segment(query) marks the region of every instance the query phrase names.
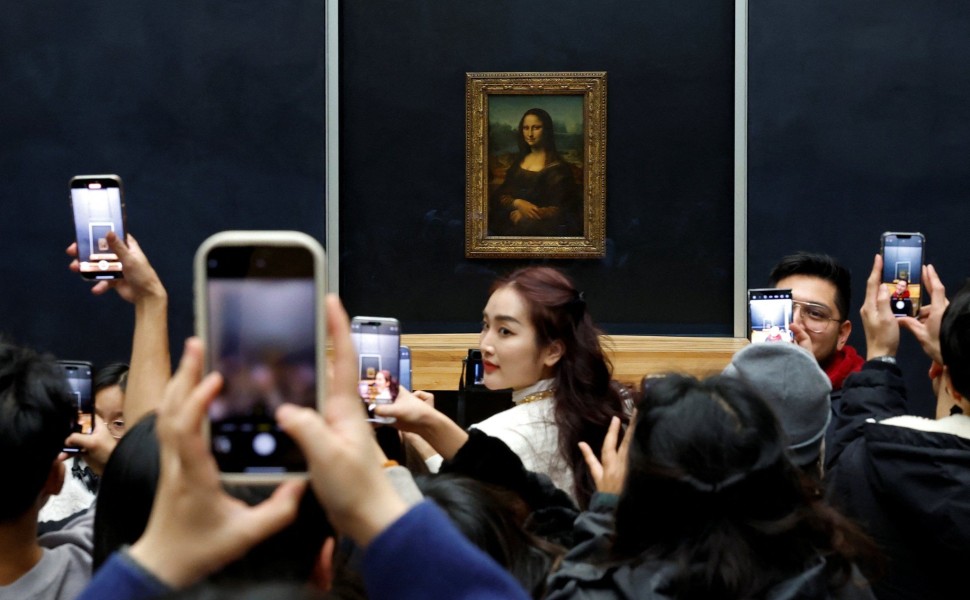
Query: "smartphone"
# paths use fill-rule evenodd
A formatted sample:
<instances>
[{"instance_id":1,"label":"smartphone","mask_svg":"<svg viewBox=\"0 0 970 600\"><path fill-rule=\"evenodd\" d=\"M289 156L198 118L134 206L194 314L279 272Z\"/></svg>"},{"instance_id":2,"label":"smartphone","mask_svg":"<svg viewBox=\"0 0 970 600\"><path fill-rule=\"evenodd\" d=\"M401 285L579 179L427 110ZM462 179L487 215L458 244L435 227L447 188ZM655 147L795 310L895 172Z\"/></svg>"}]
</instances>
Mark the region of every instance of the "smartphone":
<instances>
[{"instance_id":1,"label":"smartphone","mask_svg":"<svg viewBox=\"0 0 970 600\"><path fill-rule=\"evenodd\" d=\"M287 478L306 476L306 461L296 444L275 424L275 410L285 402L320 409L326 396L325 281L325 254L319 243L306 234L288 231L227 231L210 236L197 250L194 261L196 334L205 342L206 370L221 372L225 383L209 407L207 429L211 450L219 466L223 480L236 483L272 483Z\"/></svg>"},{"instance_id":2,"label":"smartphone","mask_svg":"<svg viewBox=\"0 0 970 600\"><path fill-rule=\"evenodd\" d=\"M396 318L356 316L351 321L351 335L358 358L358 388L359 394L368 411L368 421L380 423L392 423L394 418L375 416L374 407L378 404L393 402L396 398L400 383L400 327Z\"/></svg>"},{"instance_id":3,"label":"smartphone","mask_svg":"<svg viewBox=\"0 0 970 600\"><path fill-rule=\"evenodd\" d=\"M483 358L480 349L469 349L463 366L464 378L464 388L480 388L484 387L484 371Z\"/></svg>"},{"instance_id":4,"label":"smartphone","mask_svg":"<svg viewBox=\"0 0 970 600\"><path fill-rule=\"evenodd\" d=\"M107 240L107 233L113 231L123 242L126 238L125 213L121 178L116 175L78 175L70 180L71 201L74 219L80 275L87 280L117 279L123 277L123 268L118 256L110 250Z\"/></svg>"},{"instance_id":5,"label":"smartphone","mask_svg":"<svg viewBox=\"0 0 970 600\"><path fill-rule=\"evenodd\" d=\"M788 325L792 322L793 310L792 290L775 288L748 289L749 338L752 343L771 342L794 342L794 336Z\"/></svg>"},{"instance_id":6,"label":"smartphone","mask_svg":"<svg viewBox=\"0 0 970 600\"><path fill-rule=\"evenodd\" d=\"M402 345L400 348L399 360L400 386L406 390L411 391L412 389L412 371L410 347Z\"/></svg>"},{"instance_id":7,"label":"smartphone","mask_svg":"<svg viewBox=\"0 0 970 600\"><path fill-rule=\"evenodd\" d=\"M918 315L921 303L921 279L925 241L923 234L916 232L886 232L881 235L880 253L883 257L883 267L882 282L890 291L890 304L893 314L898 317Z\"/></svg>"},{"instance_id":8,"label":"smartphone","mask_svg":"<svg viewBox=\"0 0 970 600\"><path fill-rule=\"evenodd\" d=\"M72 433L78 433L89 434L93 432L94 426L94 399L92 381L92 363L87 361L59 360L58 362L64 371L73 396L77 414ZM64 446L63 451L69 453L79 453L79 448Z\"/></svg>"}]
</instances>

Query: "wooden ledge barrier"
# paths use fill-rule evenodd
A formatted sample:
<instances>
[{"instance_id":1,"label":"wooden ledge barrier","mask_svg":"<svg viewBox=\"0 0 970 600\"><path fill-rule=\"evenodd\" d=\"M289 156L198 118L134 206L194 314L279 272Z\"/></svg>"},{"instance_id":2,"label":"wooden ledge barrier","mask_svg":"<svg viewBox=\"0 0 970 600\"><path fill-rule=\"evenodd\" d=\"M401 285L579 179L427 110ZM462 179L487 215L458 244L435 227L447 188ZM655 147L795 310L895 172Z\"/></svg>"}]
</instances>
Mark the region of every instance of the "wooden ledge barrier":
<instances>
[{"instance_id":1,"label":"wooden ledge barrier","mask_svg":"<svg viewBox=\"0 0 970 600\"><path fill-rule=\"evenodd\" d=\"M680 372L702 377L720 372L729 362L734 353L749 342L744 338L674 337L652 336L617 336L602 336L603 346L613 364L615 380L625 383L638 384L644 375ZM415 389L438 390L457 390L461 375L462 359L466 358L469 349L478 347L479 334L403 334L400 343L410 348L412 359L412 384Z\"/></svg>"}]
</instances>

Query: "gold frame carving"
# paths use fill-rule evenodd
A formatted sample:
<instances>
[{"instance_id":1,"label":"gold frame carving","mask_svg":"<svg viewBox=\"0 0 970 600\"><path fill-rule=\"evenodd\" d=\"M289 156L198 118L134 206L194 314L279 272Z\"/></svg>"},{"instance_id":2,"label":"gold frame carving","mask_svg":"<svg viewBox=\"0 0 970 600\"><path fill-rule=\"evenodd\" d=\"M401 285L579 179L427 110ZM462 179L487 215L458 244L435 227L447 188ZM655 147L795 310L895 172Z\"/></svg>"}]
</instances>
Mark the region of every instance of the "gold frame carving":
<instances>
[{"instance_id":1,"label":"gold frame carving","mask_svg":"<svg viewBox=\"0 0 970 600\"><path fill-rule=\"evenodd\" d=\"M602 258L605 254L606 134L606 72L482 72L466 74L466 171L465 254L466 258ZM581 168L582 235L570 236L544 235L497 235L490 233L488 224L491 189L495 184L490 167L490 139L489 100L491 96L532 96L537 104L542 104L542 97L582 96L582 164ZM556 139L561 136L557 128Z\"/></svg>"}]
</instances>

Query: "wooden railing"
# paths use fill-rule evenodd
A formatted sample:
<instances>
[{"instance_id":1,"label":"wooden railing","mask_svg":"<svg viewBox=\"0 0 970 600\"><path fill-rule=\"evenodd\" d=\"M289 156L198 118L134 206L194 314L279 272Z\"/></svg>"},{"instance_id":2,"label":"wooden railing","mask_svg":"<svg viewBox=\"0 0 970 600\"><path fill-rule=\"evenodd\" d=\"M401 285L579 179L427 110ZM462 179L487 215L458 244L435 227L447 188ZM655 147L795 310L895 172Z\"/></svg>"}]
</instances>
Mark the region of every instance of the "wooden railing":
<instances>
[{"instance_id":1,"label":"wooden railing","mask_svg":"<svg viewBox=\"0 0 970 600\"><path fill-rule=\"evenodd\" d=\"M701 377L721 371L736 351L748 343L744 338L669 337L653 336L603 336L603 344L614 366L614 378L625 383L637 383L646 374L682 372ZM412 384L415 389L442 390L453 390L458 388L463 358L467 357L468 348L478 348L478 334L404 334L401 343L410 347L412 356Z\"/></svg>"}]
</instances>

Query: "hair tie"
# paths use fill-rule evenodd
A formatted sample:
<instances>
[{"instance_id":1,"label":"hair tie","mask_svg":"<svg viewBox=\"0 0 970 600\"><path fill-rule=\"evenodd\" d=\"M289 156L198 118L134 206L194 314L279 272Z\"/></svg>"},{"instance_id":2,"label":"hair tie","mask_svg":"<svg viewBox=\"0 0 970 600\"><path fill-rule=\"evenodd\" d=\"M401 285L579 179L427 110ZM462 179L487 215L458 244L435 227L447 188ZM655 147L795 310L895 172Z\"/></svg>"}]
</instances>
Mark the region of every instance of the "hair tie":
<instances>
[{"instance_id":1,"label":"hair tie","mask_svg":"<svg viewBox=\"0 0 970 600\"><path fill-rule=\"evenodd\" d=\"M678 479L687 484L696 491L703 493L716 494L723 490L732 486L746 479L749 472L741 472L720 481L712 483L702 481L690 475L684 475Z\"/></svg>"},{"instance_id":2,"label":"hair tie","mask_svg":"<svg viewBox=\"0 0 970 600\"><path fill-rule=\"evenodd\" d=\"M586 307L585 296L583 291L576 291L574 297L567 302L567 308L577 321L581 319L585 311Z\"/></svg>"}]
</instances>

